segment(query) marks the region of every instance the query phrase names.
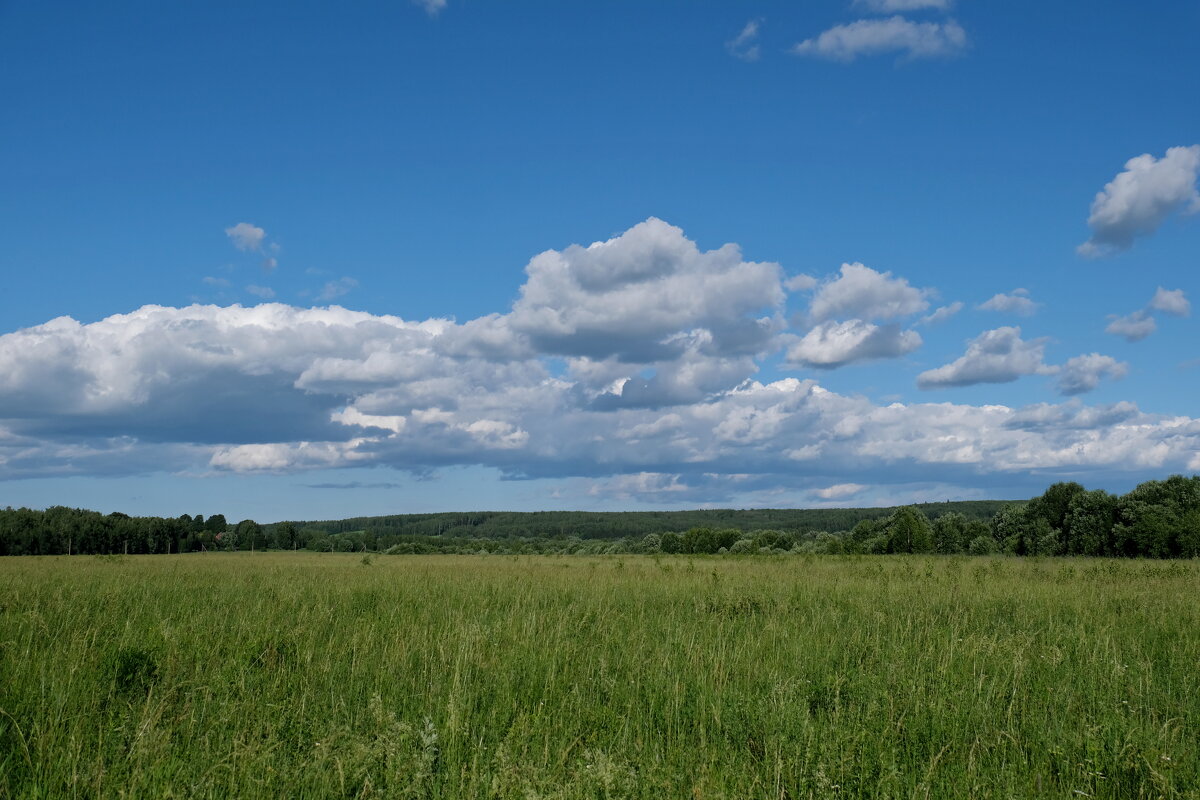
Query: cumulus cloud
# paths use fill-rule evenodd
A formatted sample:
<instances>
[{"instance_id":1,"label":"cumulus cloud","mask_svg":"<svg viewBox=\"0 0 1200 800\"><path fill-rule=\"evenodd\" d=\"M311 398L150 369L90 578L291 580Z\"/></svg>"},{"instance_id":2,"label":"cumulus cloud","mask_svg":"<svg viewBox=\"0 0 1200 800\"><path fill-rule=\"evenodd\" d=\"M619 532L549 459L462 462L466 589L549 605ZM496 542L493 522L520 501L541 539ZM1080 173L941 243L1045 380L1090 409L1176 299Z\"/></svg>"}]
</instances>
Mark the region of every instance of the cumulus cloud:
<instances>
[{"instance_id":1,"label":"cumulus cloud","mask_svg":"<svg viewBox=\"0 0 1200 800\"><path fill-rule=\"evenodd\" d=\"M922 340L919 334L910 330L902 330L897 324L880 326L858 319L842 322L825 322L813 328L787 350L787 359L791 364L820 368L834 368L857 362L900 357L920 347Z\"/></svg>"},{"instance_id":2,"label":"cumulus cloud","mask_svg":"<svg viewBox=\"0 0 1200 800\"><path fill-rule=\"evenodd\" d=\"M1149 154L1139 155L1126 162L1125 168L1097 194L1092 203L1088 224L1092 230L1092 236L1077 249L1084 257L1102 257L1128 250L1138 238L1153 234L1172 214L1200 212L1200 193L1197 189L1197 177L1200 172L1200 144L1187 147L1171 147L1160 160Z\"/></svg>"},{"instance_id":3,"label":"cumulus cloud","mask_svg":"<svg viewBox=\"0 0 1200 800\"><path fill-rule=\"evenodd\" d=\"M914 22L899 15L884 19L864 19L830 28L817 36L803 41L793 46L791 52L796 55L816 57L849 63L861 56L897 53L908 59L947 57L961 53L967 46L966 32L955 20L949 20L943 23L925 22Z\"/></svg>"},{"instance_id":4,"label":"cumulus cloud","mask_svg":"<svg viewBox=\"0 0 1200 800\"><path fill-rule=\"evenodd\" d=\"M761 48L757 41L763 19L759 18L748 21L738 35L726 43L726 49L733 57L746 61L757 61L761 55Z\"/></svg>"},{"instance_id":5,"label":"cumulus cloud","mask_svg":"<svg viewBox=\"0 0 1200 800\"><path fill-rule=\"evenodd\" d=\"M224 230L226 234L237 249L243 251L261 251L266 237L265 229L246 222L240 222Z\"/></svg>"},{"instance_id":6,"label":"cumulus cloud","mask_svg":"<svg viewBox=\"0 0 1200 800\"><path fill-rule=\"evenodd\" d=\"M1059 430L1084 431L1108 428L1143 418L1138 408L1133 402L1123 401L1109 405L1086 406L1076 399L1061 404L1039 403L1016 410L1005 423L1005 428L1051 431Z\"/></svg>"},{"instance_id":7,"label":"cumulus cloud","mask_svg":"<svg viewBox=\"0 0 1200 800\"><path fill-rule=\"evenodd\" d=\"M1167 290L1160 286L1148 305L1149 309L1163 312L1175 316L1188 316L1190 312L1190 303L1187 299L1182 289L1172 290Z\"/></svg>"},{"instance_id":8,"label":"cumulus cloud","mask_svg":"<svg viewBox=\"0 0 1200 800\"><path fill-rule=\"evenodd\" d=\"M1104 330L1108 333L1120 336L1131 342L1140 341L1156 331L1157 322L1153 315L1155 311L1175 316L1188 316L1190 312L1190 303L1187 299L1183 290L1167 290L1159 286L1151 300L1144 308L1127 315L1109 315L1110 322Z\"/></svg>"},{"instance_id":9,"label":"cumulus cloud","mask_svg":"<svg viewBox=\"0 0 1200 800\"><path fill-rule=\"evenodd\" d=\"M811 276L804 274L798 274L787 279L784 283L785 288L790 292L806 291L815 288L818 283L817 279Z\"/></svg>"},{"instance_id":10,"label":"cumulus cloud","mask_svg":"<svg viewBox=\"0 0 1200 800\"><path fill-rule=\"evenodd\" d=\"M1140 341L1156 331L1157 327L1156 321L1150 313L1143 309L1124 316L1113 315L1109 316L1110 321L1104 330L1108 333L1120 336L1131 342Z\"/></svg>"},{"instance_id":11,"label":"cumulus cloud","mask_svg":"<svg viewBox=\"0 0 1200 800\"><path fill-rule=\"evenodd\" d=\"M1116 410L1068 404L1031 409L946 403L879 404L794 378L762 383L752 377L761 354L781 347L776 318L784 296L779 266L748 261L731 245L703 252L672 227L654 220L599 244L544 253L529 263L526 285L510 311L462 323L441 319L413 321L333 307L302 309L272 302L254 306L149 307L86 324L65 317L0 336L0 477L214 471L291 473L314 469L379 466L426 474L454 464L494 468L508 478L570 477L602 487L598 491L657 502L696 502L739 492L903 483L972 487L989 482L988 475L1076 475L1089 470L1113 474L1184 469L1200 449L1200 419L1144 413L1131 406ZM1011 331L1008 358L1036 346ZM640 326L645 343L621 334L621 326ZM1093 363L1090 370L1112 378L1114 366ZM690 292L688 301L670 299L675 291ZM651 295L642 305L632 285Z\"/></svg>"},{"instance_id":12,"label":"cumulus cloud","mask_svg":"<svg viewBox=\"0 0 1200 800\"><path fill-rule=\"evenodd\" d=\"M835 318L850 317L875 320L890 320L922 312L930 306L927 297L933 293L929 290L911 287L906 279L892 276L891 272L878 272L860 263L849 263L842 265L838 276L822 283L817 289L810 306L810 315L813 321L819 323Z\"/></svg>"},{"instance_id":13,"label":"cumulus cloud","mask_svg":"<svg viewBox=\"0 0 1200 800\"><path fill-rule=\"evenodd\" d=\"M874 270L860 263L844 263L837 275L820 282L802 282L806 288L815 288L807 314L799 318L809 329L801 338L789 335L791 343L787 350L786 358L788 365L821 368L834 368L857 362L898 357L913 351L922 344L921 336L913 330L904 330L897 324L875 324L920 313L928 308L931 291L910 286L907 280ZM952 315L958 309L949 307L929 316L941 319Z\"/></svg>"},{"instance_id":14,"label":"cumulus cloud","mask_svg":"<svg viewBox=\"0 0 1200 800\"><path fill-rule=\"evenodd\" d=\"M1024 375L1051 374L1054 370L1043 362L1046 339L1022 340L1020 327L1003 327L984 332L969 342L965 354L951 363L921 373L918 377L918 386L923 389L930 389L971 385L981 383L1003 383L1013 381Z\"/></svg>"},{"instance_id":15,"label":"cumulus cloud","mask_svg":"<svg viewBox=\"0 0 1200 800\"><path fill-rule=\"evenodd\" d=\"M1084 393L1095 389L1103 378L1120 379L1128 373L1128 364L1117 360L1109 356L1094 353L1072 357L1060 368L1057 382L1059 393L1069 396Z\"/></svg>"},{"instance_id":16,"label":"cumulus cloud","mask_svg":"<svg viewBox=\"0 0 1200 800\"><path fill-rule=\"evenodd\" d=\"M476 319L449 332L441 346L447 354L476 354L496 358L527 358L534 354L563 356L580 391L609 409L625 405L654 406L696 399L737 385L757 371L755 357L776 347L784 323L780 314L785 298L782 269L776 263L744 261L736 244L702 252L680 229L653 217L608 240L539 253L526 267L526 281L510 312Z\"/></svg>"},{"instance_id":17,"label":"cumulus cloud","mask_svg":"<svg viewBox=\"0 0 1200 800\"><path fill-rule=\"evenodd\" d=\"M1029 296L1029 291L1023 288L1017 288L1010 294L999 293L978 306L982 310L1011 313L1023 316L1030 316L1035 313L1040 304L1033 301Z\"/></svg>"},{"instance_id":18,"label":"cumulus cloud","mask_svg":"<svg viewBox=\"0 0 1200 800\"><path fill-rule=\"evenodd\" d=\"M271 299L275 297L275 291L269 287L250 284L246 286L245 289L248 293L263 299Z\"/></svg>"}]
</instances>

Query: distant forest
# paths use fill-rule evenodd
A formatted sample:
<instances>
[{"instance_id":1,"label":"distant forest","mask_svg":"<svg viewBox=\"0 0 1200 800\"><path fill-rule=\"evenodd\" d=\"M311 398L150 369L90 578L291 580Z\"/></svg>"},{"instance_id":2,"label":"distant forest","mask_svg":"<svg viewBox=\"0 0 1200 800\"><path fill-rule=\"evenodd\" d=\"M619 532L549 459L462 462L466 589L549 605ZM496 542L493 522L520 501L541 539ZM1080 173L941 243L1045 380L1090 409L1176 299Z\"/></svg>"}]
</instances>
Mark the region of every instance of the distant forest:
<instances>
[{"instance_id":1,"label":"distant forest","mask_svg":"<svg viewBox=\"0 0 1200 800\"><path fill-rule=\"evenodd\" d=\"M1200 557L1200 476L1179 476L1143 483L1124 496L1089 490L1077 483L1056 483L1040 496L1024 502L976 501L919 504L892 508L704 510L669 512L495 512L412 514L325 521L286 521L263 525L248 519L232 525L224 516L136 517L60 507L38 510L6 508L0 512L0 555L121 554L200 552L222 550L305 549L315 551L367 551L394 554L472 553L487 554L788 554L952 553L1174 558Z\"/></svg>"}]
</instances>

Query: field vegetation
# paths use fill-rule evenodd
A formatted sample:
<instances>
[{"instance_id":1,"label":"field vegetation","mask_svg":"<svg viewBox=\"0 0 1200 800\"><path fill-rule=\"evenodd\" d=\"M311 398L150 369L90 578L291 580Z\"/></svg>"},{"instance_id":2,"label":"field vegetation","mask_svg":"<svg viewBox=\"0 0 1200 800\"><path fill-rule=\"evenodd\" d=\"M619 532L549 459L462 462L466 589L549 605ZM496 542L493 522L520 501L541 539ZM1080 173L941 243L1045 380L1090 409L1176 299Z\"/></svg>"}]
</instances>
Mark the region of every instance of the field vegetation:
<instances>
[{"instance_id":1,"label":"field vegetation","mask_svg":"<svg viewBox=\"0 0 1200 800\"><path fill-rule=\"evenodd\" d=\"M947 556L771 556L740 558L678 555L583 557L435 556L239 552L148 556L89 556L0 559L0 797L794 798L1192 798L1200 796L1200 567L1195 562Z\"/></svg>"}]
</instances>

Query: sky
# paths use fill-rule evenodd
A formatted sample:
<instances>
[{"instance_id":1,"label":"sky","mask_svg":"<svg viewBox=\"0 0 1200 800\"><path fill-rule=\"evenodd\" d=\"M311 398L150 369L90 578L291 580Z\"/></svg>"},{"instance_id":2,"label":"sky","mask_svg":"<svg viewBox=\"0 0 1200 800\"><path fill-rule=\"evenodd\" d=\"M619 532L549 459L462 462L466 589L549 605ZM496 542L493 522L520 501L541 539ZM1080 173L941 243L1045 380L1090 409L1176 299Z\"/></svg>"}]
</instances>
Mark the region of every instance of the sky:
<instances>
[{"instance_id":1,"label":"sky","mask_svg":"<svg viewBox=\"0 0 1200 800\"><path fill-rule=\"evenodd\" d=\"M0 3L0 505L279 520L447 510L644 509L882 505L933 500L1031 497L1059 479L1116 492L1167 474L1200 472L1200 198L1199 7L1195 2L987 3L976 0L810 0L806 2L484 2L476 1Z\"/></svg>"}]
</instances>

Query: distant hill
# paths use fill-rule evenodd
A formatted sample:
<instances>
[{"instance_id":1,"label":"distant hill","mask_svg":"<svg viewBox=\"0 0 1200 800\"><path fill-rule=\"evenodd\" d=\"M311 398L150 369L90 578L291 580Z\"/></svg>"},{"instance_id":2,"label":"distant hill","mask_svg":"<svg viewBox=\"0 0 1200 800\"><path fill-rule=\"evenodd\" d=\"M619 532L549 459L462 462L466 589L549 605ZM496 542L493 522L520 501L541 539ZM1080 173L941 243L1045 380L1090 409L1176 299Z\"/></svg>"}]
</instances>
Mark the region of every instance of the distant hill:
<instances>
[{"instance_id":1,"label":"distant hill","mask_svg":"<svg viewBox=\"0 0 1200 800\"><path fill-rule=\"evenodd\" d=\"M778 509L718 509L660 512L590 512L568 511L527 512L450 512L426 514L406 514L321 521L294 521L299 528L333 534L363 531L374 537L395 536L438 536L451 538L576 537L587 539L616 539L629 536L641 537L651 533L680 532L699 527L722 529L795 531L846 531L862 520L883 518L892 514L896 507L876 508ZM920 504L916 506L932 519L952 511L972 519L987 521L1002 507L1014 501L984 500Z\"/></svg>"}]
</instances>

